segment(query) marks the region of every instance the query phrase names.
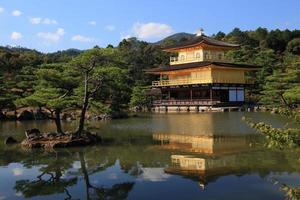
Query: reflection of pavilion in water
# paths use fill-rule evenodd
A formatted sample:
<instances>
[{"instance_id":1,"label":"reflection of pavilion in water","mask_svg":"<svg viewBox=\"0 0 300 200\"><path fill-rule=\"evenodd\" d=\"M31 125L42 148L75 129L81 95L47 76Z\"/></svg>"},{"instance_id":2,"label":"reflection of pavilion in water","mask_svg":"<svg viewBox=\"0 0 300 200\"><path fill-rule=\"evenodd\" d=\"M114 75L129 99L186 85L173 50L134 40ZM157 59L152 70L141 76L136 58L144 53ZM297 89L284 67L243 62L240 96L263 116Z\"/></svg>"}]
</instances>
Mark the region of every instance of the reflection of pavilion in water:
<instances>
[{"instance_id":1,"label":"reflection of pavilion in water","mask_svg":"<svg viewBox=\"0 0 300 200\"><path fill-rule=\"evenodd\" d=\"M181 152L188 152L193 155L172 155L171 158L172 165L164 170L166 173L177 174L197 178L200 182L200 186L203 187L208 181L223 175L230 174L238 171L241 167L240 158L237 156L242 152L246 152L252 150L252 143L257 139L257 135L233 136L218 136L214 135L212 136L169 134L157 134L153 134L153 139L160 142L161 148L166 149L177 150Z\"/></svg>"},{"instance_id":2,"label":"reflection of pavilion in water","mask_svg":"<svg viewBox=\"0 0 300 200\"><path fill-rule=\"evenodd\" d=\"M202 113L198 115L184 114L185 115L168 114L162 118L158 117L155 117L153 127L157 127L152 131L159 132L177 134L198 135L207 135L211 136L218 135L218 136L222 135L226 136L233 135L237 136L253 134L255 133L242 119L245 113L229 113Z\"/></svg>"},{"instance_id":3,"label":"reflection of pavilion in water","mask_svg":"<svg viewBox=\"0 0 300 200\"><path fill-rule=\"evenodd\" d=\"M257 136L250 135L244 136L218 136L196 135L174 134L162 134L156 133L158 134L153 134L153 139L160 142L162 144L161 147L167 149L174 149L186 152L204 153L212 155L233 153L242 151L249 150L253 141Z\"/></svg>"}]
</instances>

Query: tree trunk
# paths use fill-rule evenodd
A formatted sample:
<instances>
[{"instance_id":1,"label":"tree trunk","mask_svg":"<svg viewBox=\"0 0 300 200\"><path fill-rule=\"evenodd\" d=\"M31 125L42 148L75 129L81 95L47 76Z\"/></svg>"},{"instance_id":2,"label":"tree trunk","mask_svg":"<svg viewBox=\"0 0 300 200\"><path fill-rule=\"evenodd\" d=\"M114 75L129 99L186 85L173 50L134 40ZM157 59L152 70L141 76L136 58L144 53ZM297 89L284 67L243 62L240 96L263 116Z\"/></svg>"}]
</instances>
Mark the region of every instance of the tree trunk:
<instances>
[{"instance_id":1,"label":"tree trunk","mask_svg":"<svg viewBox=\"0 0 300 200\"><path fill-rule=\"evenodd\" d=\"M85 76L84 87L85 87L83 103L82 107L81 112L79 123L79 126L77 132L77 137L80 137L82 132L84 128L85 116L89 101L88 83L88 73L86 73Z\"/></svg>"},{"instance_id":2,"label":"tree trunk","mask_svg":"<svg viewBox=\"0 0 300 200\"><path fill-rule=\"evenodd\" d=\"M287 108L290 108L289 104L288 104L283 95L284 94L280 94L280 97L282 101Z\"/></svg>"},{"instance_id":3,"label":"tree trunk","mask_svg":"<svg viewBox=\"0 0 300 200\"><path fill-rule=\"evenodd\" d=\"M57 133L62 133L63 135L63 130L62 129L60 115L61 111L60 110L56 110L55 113L55 122L57 130Z\"/></svg>"}]
</instances>

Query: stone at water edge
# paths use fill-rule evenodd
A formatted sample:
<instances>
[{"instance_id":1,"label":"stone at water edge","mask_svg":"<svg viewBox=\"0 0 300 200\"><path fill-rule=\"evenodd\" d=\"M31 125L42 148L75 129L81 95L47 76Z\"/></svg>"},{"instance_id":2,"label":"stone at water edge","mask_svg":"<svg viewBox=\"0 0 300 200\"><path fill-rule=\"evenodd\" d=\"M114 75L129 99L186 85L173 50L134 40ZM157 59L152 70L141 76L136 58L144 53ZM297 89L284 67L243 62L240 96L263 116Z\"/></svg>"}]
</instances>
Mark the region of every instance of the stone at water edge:
<instances>
[{"instance_id":1,"label":"stone at water edge","mask_svg":"<svg viewBox=\"0 0 300 200\"><path fill-rule=\"evenodd\" d=\"M32 129L26 130L25 133L27 139L29 139L36 138L41 136L41 131L40 133L39 129L34 128Z\"/></svg>"},{"instance_id":2,"label":"stone at water edge","mask_svg":"<svg viewBox=\"0 0 300 200\"><path fill-rule=\"evenodd\" d=\"M27 110L22 111L21 113L17 115L17 120L21 120L19 121L26 120L34 120L34 114L31 112Z\"/></svg>"},{"instance_id":3,"label":"stone at water edge","mask_svg":"<svg viewBox=\"0 0 300 200\"><path fill-rule=\"evenodd\" d=\"M10 136L5 139L4 144L13 144L17 143L17 140Z\"/></svg>"},{"instance_id":4,"label":"stone at water edge","mask_svg":"<svg viewBox=\"0 0 300 200\"><path fill-rule=\"evenodd\" d=\"M2 112L0 112L0 120L7 120L7 116Z\"/></svg>"}]
</instances>

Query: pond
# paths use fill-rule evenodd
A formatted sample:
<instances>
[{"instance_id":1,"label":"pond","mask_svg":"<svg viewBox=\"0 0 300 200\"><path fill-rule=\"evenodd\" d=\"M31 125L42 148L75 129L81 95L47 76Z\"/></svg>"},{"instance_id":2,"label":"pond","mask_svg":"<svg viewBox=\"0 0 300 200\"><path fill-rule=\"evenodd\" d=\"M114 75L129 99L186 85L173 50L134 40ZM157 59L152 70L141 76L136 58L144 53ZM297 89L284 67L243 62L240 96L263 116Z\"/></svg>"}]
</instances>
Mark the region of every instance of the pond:
<instances>
[{"instance_id":1,"label":"pond","mask_svg":"<svg viewBox=\"0 0 300 200\"><path fill-rule=\"evenodd\" d=\"M147 114L133 118L103 122L96 121L88 123L88 127L103 137L103 144L82 148L74 148L56 149L52 151L24 150L17 145L6 146L2 143L6 136L11 135L20 140L24 137L24 130L35 127L43 131L54 130L54 123L50 121L0 122L0 199L147 199L252 199L285 199L285 194L280 188L282 183L292 187L300 187L300 162L298 150L271 150L263 147L263 138L245 124L241 117L245 116L255 121L261 121L271 124L275 127L299 127L299 125L279 116L266 113L253 113L231 112L229 113L169 114ZM71 130L76 126L76 122L63 123L65 130Z\"/></svg>"}]
</instances>

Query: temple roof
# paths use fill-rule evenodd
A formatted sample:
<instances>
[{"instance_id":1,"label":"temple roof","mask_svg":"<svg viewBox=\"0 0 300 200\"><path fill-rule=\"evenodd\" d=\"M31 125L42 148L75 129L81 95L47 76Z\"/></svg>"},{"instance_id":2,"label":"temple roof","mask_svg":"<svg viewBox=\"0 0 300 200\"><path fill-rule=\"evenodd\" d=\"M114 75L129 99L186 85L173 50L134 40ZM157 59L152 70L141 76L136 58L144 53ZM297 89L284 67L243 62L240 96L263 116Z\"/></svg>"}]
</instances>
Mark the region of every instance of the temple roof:
<instances>
[{"instance_id":1,"label":"temple roof","mask_svg":"<svg viewBox=\"0 0 300 200\"><path fill-rule=\"evenodd\" d=\"M240 45L217 40L204 35L200 35L202 36L196 36L186 41L180 42L174 45L168 46L164 48L163 49L167 51L168 50L176 49L181 48L189 47L197 45L202 43L210 45L215 46L223 47L236 48L240 47Z\"/></svg>"},{"instance_id":2,"label":"temple roof","mask_svg":"<svg viewBox=\"0 0 300 200\"><path fill-rule=\"evenodd\" d=\"M245 64L228 63L224 62L206 61L202 61L200 62L196 62L181 64L174 65L164 66L159 67L150 69L145 72L151 73L169 71L179 70L188 69L202 67L207 67L205 66L213 65L222 67L235 68L243 68L251 70L255 69L259 69L262 67L260 66Z\"/></svg>"}]
</instances>

